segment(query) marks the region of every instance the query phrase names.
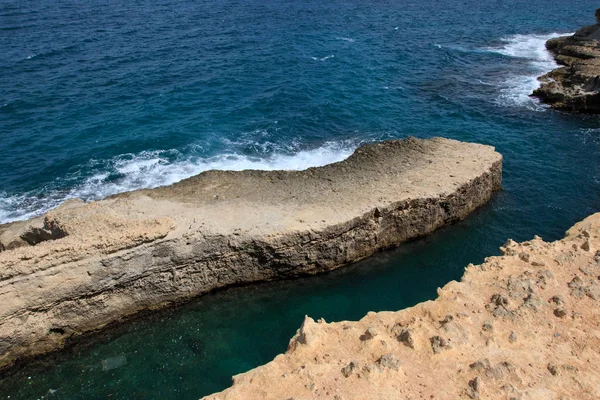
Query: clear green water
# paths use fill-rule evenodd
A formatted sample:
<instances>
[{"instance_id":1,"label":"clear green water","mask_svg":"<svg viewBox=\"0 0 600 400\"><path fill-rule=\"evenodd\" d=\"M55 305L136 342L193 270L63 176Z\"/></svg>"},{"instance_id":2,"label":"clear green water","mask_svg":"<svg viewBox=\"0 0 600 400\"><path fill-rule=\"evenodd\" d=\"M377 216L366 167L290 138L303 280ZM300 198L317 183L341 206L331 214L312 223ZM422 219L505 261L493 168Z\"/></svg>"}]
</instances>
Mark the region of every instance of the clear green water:
<instances>
[{"instance_id":1,"label":"clear green water","mask_svg":"<svg viewBox=\"0 0 600 400\"><path fill-rule=\"evenodd\" d=\"M178 398L192 398L223 389L231 383L231 376L268 362L278 353L283 351L305 315L328 320L361 319L369 310L392 310L410 306L435 296L436 288L461 276L462 269L471 261L479 261L479 254L497 253L496 248L480 238L489 236L486 227L491 205L475 213L470 219L450 228L445 228L429 237L377 255L367 260L329 274L289 281L266 283L240 288L234 288L212 294L172 311L162 312L108 331L90 342L80 344L58 356L53 356L8 378L4 383L14 398L32 398L53 389L57 391L50 398ZM106 371L107 363L123 364L117 368Z\"/></svg>"},{"instance_id":2,"label":"clear green water","mask_svg":"<svg viewBox=\"0 0 600 400\"><path fill-rule=\"evenodd\" d=\"M210 168L303 168L343 159L361 142L393 138L442 136L494 145L504 156L504 189L487 205L466 220L423 239L326 275L227 290L203 297L183 307L132 322L0 378L0 398L115 399L192 399L228 387L231 376L267 362L284 349L305 315L328 320L358 319L370 310L396 310L434 297L437 287L460 277L467 263L479 263L510 237L521 241L537 234L548 240L560 238L569 226L600 208L599 117L565 115L548 110L527 96L537 85L535 77L554 67L542 44L551 36L571 32L593 19L594 1L583 0L573 4L557 0L493 1L303 1L164 0L160 2L109 2L41 1L30 3L6 0L0 6L0 222L33 216L71 197L94 199L125 190L168 184Z\"/></svg>"}]
</instances>

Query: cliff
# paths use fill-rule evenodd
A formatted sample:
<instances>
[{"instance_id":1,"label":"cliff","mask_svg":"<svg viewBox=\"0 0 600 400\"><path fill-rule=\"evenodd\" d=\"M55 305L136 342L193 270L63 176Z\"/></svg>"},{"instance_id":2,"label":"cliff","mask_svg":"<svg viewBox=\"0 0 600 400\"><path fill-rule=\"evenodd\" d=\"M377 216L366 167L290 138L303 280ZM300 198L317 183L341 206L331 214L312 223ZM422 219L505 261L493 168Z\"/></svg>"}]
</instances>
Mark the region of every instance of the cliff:
<instances>
[{"instance_id":1,"label":"cliff","mask_svg":"<svg viewBox=\"0 0 600 400\"><path fill-rule=\"evenodd\" d=\"M538 97L543 102L549 104L554 108L562 110L586 113L600 113L600 8L596 12L597 24L581 28L573 35L551 39L546 44L547 49L555 56L556 63L563 65L538 79L542 82L540 87L534 91L532 95Z\"/></svg>"},{"instance_id":2,"label":"cliff","mask_svg":"<svg viewBox=\"0 0 600 400\"><path fill-rule=\"evenodd\" d=\"M233 386L221 393L206 397L205 400L262 399L480 399L600 399L600 218L599 213L575 225L562 240L547 244L539 237L519 244L510 240L502 247L504 256L487 258L484 264L467 266L461 282L453 281L438 291L438 298L398 312L370 313L358 322L327 323L306 317L286 352L267 364L233 378Z\"/></svg>"},{"instance_id":3,"label":"cliff","mask_svg":"<svg viewBox=\"0 0 600 400\"><path fill-rule=\"evenodd\" d=\"M502 158L492 147L437 138L428 140L411 139L364 145L345 161L303 171L209 171L167 187L125 193L90 203L73 200L39 218L0 226L0 366L6 367L17 361L57 349L84 333L100 329L140 311L164 307L225 286L324 272L367 257L374 252L429 233L442 226L461 219L489 200L501 184Z\"/></svg>"}]
</instances>

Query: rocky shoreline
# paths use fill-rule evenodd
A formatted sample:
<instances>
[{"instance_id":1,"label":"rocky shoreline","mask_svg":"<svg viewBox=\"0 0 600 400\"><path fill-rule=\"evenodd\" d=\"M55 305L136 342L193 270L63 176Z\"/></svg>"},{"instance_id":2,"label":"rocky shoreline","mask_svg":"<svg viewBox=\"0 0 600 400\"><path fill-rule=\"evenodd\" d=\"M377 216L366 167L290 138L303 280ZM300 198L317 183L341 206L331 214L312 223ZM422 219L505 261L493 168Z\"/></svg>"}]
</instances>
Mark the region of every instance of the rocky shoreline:
<instances>
[{"instance_id":1,"label":"rocky shoreline","mask_svg":"<svg viewBox=\"0 0 600 400\"><path fill-rule=\"evenodd\" d=\"M580 28L574 35L555 38L547 41L546 48L554 55L556 62L562 66L539 78L541 86L533 92L532 96L538 97L542 102L550 105L555 109L574 112L589 113L600 113L600 8L596 12L597 24Z\"/></svg>"},{"instance_id":2,"label":"rocky shoreline","mask_svg":"<svg viewBox=\"0 0 600 400\"><path fill-rule=\"evenodd\" d=\"M61 348L69 341L145 310L159 309L226 286L325 272L367 257L375 252L427 234L440 227L458 221L483 204L501 187L502 157L492 147L438 138L426 140L410 139L364 145L345 161L303 171L209 171L167 187L129 192L91 203L72 200L39 218L0 226L0 368L7 368L16 362Z\"/></svg>"},{"instance_id":3,"label":"rocky shoreline","mask_svg":"<svg viewBox=\"0 0 600 400\"><path fill-rule=\"evenodd\" d=\"M438 298L398 312L370 313L359 321L328 323L306 317L296 335L291 339L287 352L278 356L270 363L234 377L232 387L204 400L263 399L443 399L600 399L600 212L575 225L562 240L548 244L538 237L520 244L510 240L502 248L503 256L487 258L482 265L468 265L460 282L452 281L438 291Z\"/></svg>"}]
</instances>

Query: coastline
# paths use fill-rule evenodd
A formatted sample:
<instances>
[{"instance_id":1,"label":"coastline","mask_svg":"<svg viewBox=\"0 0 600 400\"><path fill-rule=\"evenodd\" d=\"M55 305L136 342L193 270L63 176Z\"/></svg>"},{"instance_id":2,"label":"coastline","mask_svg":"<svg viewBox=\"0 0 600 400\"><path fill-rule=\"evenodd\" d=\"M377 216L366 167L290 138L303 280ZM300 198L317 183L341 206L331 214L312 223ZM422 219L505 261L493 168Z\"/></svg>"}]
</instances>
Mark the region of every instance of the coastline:
<instances>
[{"instance_id":1,"label":"coastline","mask_svg":"<svg viewBox=\"0 0 600 400\"><path fill-rule=\"evenodd\" d=\"M376 398L499 398L522 399L557 398L596 399L600 396L600 355L596 350L600 344L597 329L600 319L597 307L600 300L600 212L574 225L561 240L548 243L538 237L521 243L508 240L501 249L504 255L488 257L482 265L468 265L460 282L453 281L438 290L438 298L397 312L371 312L359 321L327 322L306 317L285 352L267 364L233 377L233 386L221 392L203 398L208 400L307 398L333 398L337 400Z\"/></svg>"},{"instance_id":2,"label":"coastline","mask_svg":"<svg viewBox=\"0 0 600 400\"><path fill-rule=\"evenodd\" d=\"M555 61L561 66L538 78L541 83L540 87L532 92L532 96L539 98L543 103L548 104L554 109L572 112L595 114L600 113L600 83L598 79L600 75L600 8L596 12L597 24L583 27L571 36L563 36L546 41L546 48L553 54Z\"/></svg>"},{"instance_id":3,"label":"coastline","mask_svg":"<svg viewBox=\"0 0 600 400\"><path fill-rule=\"evenodd\" d=\"M144 310L162 308L226 286L323 272L360 260L378 251L427 234L440 227L464 218L472 211L489 200L501 183L501 156L490 147L438 138L427 140L410 139L364 145L345 161L303 171L209 171L168 187L124 193L93 203L69 202L40 218L0 227L0 239L8 250L0 252L0 261L5 267L0 273L0 299L5 305L0 316L1 364L5 368L14 362L58 349L68 341ZM23 237L38 244L31 246Z\"/></svg>"},{"instance_id":4,"label":"coastline","mask_svg":"<svg viewBox=\"0 0 600 400\"><path fill-rule=\"evenodd\" d=\"M1 102L0 193L0 397L13 399L82 398L230 398L325 399L410 398L600 399L598 284L600 222L595 215L563 241L565 231L600 209L600 126L595 116L597 85L577 72L597 67L586 51L600 41L558 40L552 52L545 45L551 39L575 33L588 37L600 26L590 17L599 4L557 2L509 4L455 2L440 10L439 3L336 3L166 2L154 3L65 4L14 2L0 11L6 21ZM445 143L446 152L419 141L361 155L359 164L345 161L362 144L414 136L421 138L439 136L492 146L502 155L501 169L485 168L481 153ZM501 188L482 206L491 182L486 174L501 175ZM531 93L547 84L549 105Z\"/></svg>"}]
</instances>

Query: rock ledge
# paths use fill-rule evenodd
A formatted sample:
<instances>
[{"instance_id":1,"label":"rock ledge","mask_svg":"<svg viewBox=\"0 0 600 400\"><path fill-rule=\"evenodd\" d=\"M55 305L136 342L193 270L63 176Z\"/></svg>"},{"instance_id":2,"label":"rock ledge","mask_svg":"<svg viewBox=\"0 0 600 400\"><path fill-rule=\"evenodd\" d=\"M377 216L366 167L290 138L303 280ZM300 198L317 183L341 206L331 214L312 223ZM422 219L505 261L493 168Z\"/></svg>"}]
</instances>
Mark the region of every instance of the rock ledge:
<instances>
[{"instance_id":1,"label":"rock ledge","mask_svg":"<svg viewBox=\"0 0 600 400\"><path fill-rule=\"evenodd\" d=\"M600 212L575 225L562 240L548 244L538 237L520 244L510 240L502 248L504 256L487 258L484 264L467 266L461 282L452 281L438 291L438 298L398 312L370 313L358 322L327 323L306 317L297 333L291 340L287 352L278 356L270 363L234 377L232 387L204 400L265 399L482 399L600 399L600 221Z\"/></svg>"},{"instance_id":2,"label":"rock ledge","mask_svg":"<svg viewBox=\"0 0 600 400\"><path fill-rule=\"evenodd\" d=\"M160 308L225 286L323 272L365 258L374 252L429 233L442 226L461 219L490 199L494 191L500 189L503 159L492 147L437 138L428 140L411 139L364 145L345 161L303 171L209 171L167 187L121 194L93 203L71 200L40 218L0 226L0 367L62 347L68 341L144 310ZM383 359L382 364L393 364L393 360Z\"/></svg>"},{"instance_id":3,"label":"rock ledge","mask_svg":"<svg viewBox=\"0 0 600 400\"><path fill-rule=\"evenodd\" d=\"M539 98L544 103L550 104L553 108L561 110L585 113L600 113L600 8L596 12L597 24L583 27L573 35L550 39L546 44L547 49L555 56L556 62L562 66L539 78L542 83L540 87L534 91L532 95Z\"/></svg>"}]
</instances>

